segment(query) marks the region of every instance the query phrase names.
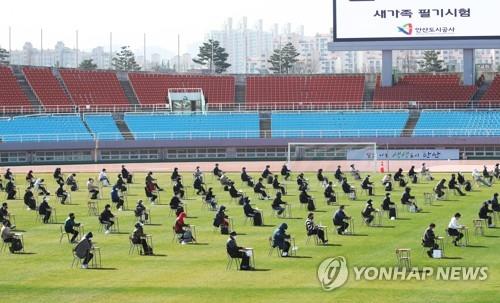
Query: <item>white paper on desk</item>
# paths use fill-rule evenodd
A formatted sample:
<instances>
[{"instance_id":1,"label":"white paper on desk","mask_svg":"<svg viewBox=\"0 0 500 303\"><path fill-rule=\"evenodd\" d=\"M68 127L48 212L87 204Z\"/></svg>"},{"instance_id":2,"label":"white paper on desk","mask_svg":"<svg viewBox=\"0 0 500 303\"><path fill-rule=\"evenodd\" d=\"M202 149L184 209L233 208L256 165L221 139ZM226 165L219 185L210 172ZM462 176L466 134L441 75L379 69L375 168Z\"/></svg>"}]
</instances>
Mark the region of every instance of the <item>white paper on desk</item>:
<instances>
[{"instance_id":1,"label":"white paper on desk","mask_svg":"<svg viewBox=\"0 0 500 303\"><path fill-rule=\"evenodd\" d=\"M251 257L253 254L253 250L246 250L245 253L248 257Z\"/></svg>"}]
</instances>

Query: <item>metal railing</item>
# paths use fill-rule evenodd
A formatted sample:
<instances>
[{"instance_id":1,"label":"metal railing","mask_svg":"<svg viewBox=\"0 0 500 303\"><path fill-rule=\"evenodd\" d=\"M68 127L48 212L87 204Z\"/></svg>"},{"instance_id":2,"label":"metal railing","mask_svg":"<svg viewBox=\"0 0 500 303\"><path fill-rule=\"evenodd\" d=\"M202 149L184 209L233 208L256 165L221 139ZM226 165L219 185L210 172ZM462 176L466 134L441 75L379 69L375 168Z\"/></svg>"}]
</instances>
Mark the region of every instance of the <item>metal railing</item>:
<instances>
[{"instance_id":1,"label":"metal railing","mask_svg":"<svg viewBox=\"0 0 500 303\"><path fill-rule=\"evenodd\" d=\"M381 102L375 101L368 104L364 103L342 102L315 103L309 102L299 102L277 103L268 102L258 103L210 103L206 105L206 110L210 112L228 112L233 111L237 112L254 111L317 111L360 110L372 110L415 109L500 109L500 101L480 101L471 103L470 101L425 101L419 102L409 101L401 101ZM118 105L110 103L111 104L79 106L68 105L46 106L0 106L0 115L4 116L60 113L96 113L109 112L113 113L134 112L170 112L170 108L168 104L160 104Z\"/></svg>"},{"instance_id":2,"label":"metal railing","mask_svg":"<svg viewBox=\"0 0 500 303\"><path fill-rule=\"evenodd\" d=\"M492 137L496 137L500 136L500 129L417 129L413 130L393 129L377 129L361 130L283 130L263 131L257 130L229 131L189 131L181 132L177 131L173 132L132 132L131 134L135 140L150 140L154 141L167 140L215 140L226 139L293 138L323 139L334 138L382 138L386 137L391 138L400 137L404 134L415 137L467 137L471 136ZM123 133L111 132L110 133L84 134L30 134L0 135L1 142L52 142L75 141L115 141L124 140Z\"/></svg>"}]
</instances>

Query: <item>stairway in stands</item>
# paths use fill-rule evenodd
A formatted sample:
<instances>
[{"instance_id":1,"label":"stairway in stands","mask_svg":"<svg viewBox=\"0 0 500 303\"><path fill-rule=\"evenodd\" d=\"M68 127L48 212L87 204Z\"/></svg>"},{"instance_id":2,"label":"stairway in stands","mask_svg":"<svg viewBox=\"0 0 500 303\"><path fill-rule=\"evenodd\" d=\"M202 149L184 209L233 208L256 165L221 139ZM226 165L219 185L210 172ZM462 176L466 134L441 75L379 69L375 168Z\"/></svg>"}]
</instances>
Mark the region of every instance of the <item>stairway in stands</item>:
<instances>
[{"instance_id":1,"label":"stairway in stands","mask_svg":"<svg viewBox=\"0 0 500 303\"><path fill-rule=\"evenodd\" d=\"M246 77L244 76L237 76L235 82L235 103L239 104L240 103L245 103L246 97Z\"/></svg>"},{"instance_id":2,"label":"stairway in stands","mask_svg":"<svg viewBox=\"0 0 500 303\"><path fill-rule=\"evenodd\" d=\"M29 98L28 99L34 108L42 108L42 104L41 103L32 89L22 71L21 67L19 66L12 66L14 74L17 80L17 81L25 95Z\"/></svg>"},{"instance_id":3,"label":"stairway in stands","mask_svg":"<svg viewBox=\"0 0 500 303\"><path fill-rule=\"evenodd\" d=\"M413 135L414 129L416 126L420 117L421 112L420 111L416 109L412 109L411 111L410 109L410 114L405 126L401 134L401 137L410 137Z\"/></svg>"},{"instance_id":4,"label":"stairway in stands","mask_svg":"<svg viewBox=\"0 0 500 303\"><path fill-rule=\"evenodd\" d=\"M118 78L121 86L125 94L125 95L130 103L130 104L135 105L140 105L140 104L136 95L134 91L128 78L127 79L123 79L120 77ZM128 77L128 75L125 76Z\"/></svg>"},{"instance_id":5,"label":"stairway in stands","mask_svg":"<svg viewBox=\"0 0 500 303\"><path fill-rule=\"evenodd\" d=\"M271 138L272 135L271 130L271 113L269 112L261 112L259 113L260 127L260 138Z\"/></svg>"},{"instance_id":6,"label":"stairway in stands","mask_svg":"<svg viewBox=\"0 0 500 303\"><path fill-rule=\"evenodd\" d=\"M113 114L113 117L118 128L123 136L124 139L130 141L136 140L135 139L132 133L125 122L124 119L123 113L119 114Z\"/></svg>"},{"instance_id":7,"label":"stairway in stands","mask_svg":"<svg viewBox=\"0 0 500 303\"><path fill-rule=\"evenodd\" d=\"M470 103L470 107L475 107L477 106L484 95L488 90L490 87L492 83L492 81L485 81L477 90L472 99Z\"/></svg>"}]
</instances>

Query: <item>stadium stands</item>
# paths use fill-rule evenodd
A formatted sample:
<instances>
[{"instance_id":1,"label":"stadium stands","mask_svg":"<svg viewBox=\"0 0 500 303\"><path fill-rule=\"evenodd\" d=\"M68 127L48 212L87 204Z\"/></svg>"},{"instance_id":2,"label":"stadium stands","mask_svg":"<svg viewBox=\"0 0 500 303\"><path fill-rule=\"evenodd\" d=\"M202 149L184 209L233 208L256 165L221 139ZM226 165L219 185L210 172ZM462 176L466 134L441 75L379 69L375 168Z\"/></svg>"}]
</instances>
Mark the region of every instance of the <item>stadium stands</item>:
<instances>
[{"instance_id":1,"label":"stadium stands","mask_svg":"<svg viewBox=\"0 0 500 303\"><path fill-rule=\"evenodd\" d=\"M399 82L392 87L380 87L380 78L377 78L377 81L373 100L375 105L379 105L384 102L391 101L403 101L440 102L452 101L462 105L466 105L478 89L474 86L464 86L460 84L460 79L458 75L406 75Z\"/></svg>"},{"instance_id":2,"label":"stadium stands","mask_svg":"<svg viewBox=\"0 0 500 303\"><path fill-rule=\"evenodd\" d=\"M5 118L0 120L0 137L2 142L53 141L73 141L92 140L93 138L86 128L81 119L79 114L66 114L64 115L44 115L20 116L12 118Z\"/></svg>"},{"instance_id":3,"label":"stadium stands","mask_svg":"<svg viewBox=\"0 0 500 303\"><path fill-rule=\"evenodd\" d=\"M96 134L99 140L123 140L123 137L114 120L111 114L84 114L84 120L90 129L92 133Z\"/></svg>"},{"instance_id":4,"label":"stadium stands","mask_svg":"<svg viewBox=\"0 0 500 303\"><path fill-rule=\"evenodd\" d=\"M117 78L116 72L98 71L87 71L72 69L61 69L60 72L68 91L70 94L72 99L76 105L130 105Z\"/></svg>"},{"instance_id":5,"label":"stadium stands","mask_svg":"<svg viewBox=\"0 0 500 303\"><path fill-rule=\"evenodd\" d=\"M28 82L32 88L34 92L42 104L47 106L70 106L73 104L69 98L65 93L61 85L57 79L52 73L51 69L49 68L24 67L23 72L25 75Z\"/></svg>"},{"instance_id":6,"label":"stadium stands","mask_svg":"<svg viewBox=\"0 0 500 303\"><path fill-rule=\"evenodd\" d=\"M490 86L485 94L483 95L482 100L493 101L496 103L499 103L500 97L500 75L496 75Z\"/></svg>"},{"instance_id":7,"label":"stadium stands","mask_svg":"<svg viewBox=\"0 0 500 303\"><path fill-rule=\"evenodd\" d=\"M129 78L139 101L142 104L163 104L167 102L168 89L177 88L202 88L206 101L212 103L217 103L230 104L235 102L235 79L231 76L213 76L191 75L176 75L156 74L130 73Z\"/></svg>"},{"instance_id":8,"label":"stadium stands","mask_svg":"<svg viewBox=\"0 0 500 303\"><path fill-rule=\"evenodd\" d=\"M312 137L399 137L409 117L409 111L397 111L393 112L287 112L272 113L272 138Z\"/></svg>"},{"instance_id":9,"label":"stadium stands","mask_svg":"<svg viewBox=\"0 0 500 303\"><path fill-rule=\"evenodd\" d=\"M2 66L0 64L0 106L31 106L31 104L19 85L15 76L12 71L10 67Z\"/></svg>"},{"instance_id":10,"label":"stadium stands","mask_svg":"<svg viewBox=\"0 0 500 303\"><path fill-rule=\"evenodd\" d=\"M152 113L148 114L140 113L126 113L123 118L136 140L145 139L194 139L217 138L257 138L260 136L259 125L259 117L258 113L246 113L242 114L234 113L200 114L174 114Z\"/></svg>"},{"instance_id":11,"label":"stadium stands","mask_svg":"<svg viewBox=\"0 0 500 303\"><path fill-rule=\"evenodd\" d=\"M246 90L246 103L290 103L294 102L313 103L325 103L346 102L360 105L363 99L365 78L362 76L266 76L256 77L247 77Z\"/></svg>"},{"instance_id":12,"label":"stadium stands","mask_svg":"<svg viewBox=\"0 0 500 303\"><path fill-rule=\"evenodd\" d=\"M424 110L421 114L418 122L414 130L413 136L500 136L500 111L438 111Z\"/></svg>"}]
</instances>

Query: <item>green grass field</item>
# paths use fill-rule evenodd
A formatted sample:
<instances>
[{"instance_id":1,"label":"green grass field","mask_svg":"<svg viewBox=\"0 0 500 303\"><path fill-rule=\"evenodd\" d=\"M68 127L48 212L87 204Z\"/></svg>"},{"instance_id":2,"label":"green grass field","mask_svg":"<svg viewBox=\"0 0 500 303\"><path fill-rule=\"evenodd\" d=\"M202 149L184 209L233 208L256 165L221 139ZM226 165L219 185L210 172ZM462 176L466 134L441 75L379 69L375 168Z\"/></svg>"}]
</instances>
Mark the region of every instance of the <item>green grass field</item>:
<instances>
[{"instance_id":1,"label":"green grass field","mask_svg":"<svg viewBox=\"0 0 500 303\"><path fill-rule=\"evenodd\" d=\"M57 221L62 224L69 212L76 212L77 220L85 225L85 230L94 232L94 241L102 250L103 270L85 270L70 268L72 260L71 246L66 240L59 244L59 225L35 223L35 212L27 211L21 200L9 201L10 211L15 215L18 229L24 231L26 254L11 255L7 252L0 254L0 302L235 302L500 302L498 291L500 284L500 229L487 229L485 237L470 236L472 247L458 248L447 245L447 259L429 259L422 251L419 240L430 221L437 223L437 234L442 235L452 215L459 210L463 214L462 223L470 227L483 201L490 198L500 185L496 183L492 189L482 187L464 197L449 195L448 200L436 202L432 207L424 205L423 194L436 184L423 182L411 187L425 213L414 214L398 211L402 220L393 221L383 218L384 228L366 227L361 223L360 212L366 201L365 195L358 195L358 201L349 201L340 193L340 203L347 205L347 213L354 217L357 236L339 236L333 233L332 214L338 208L325 205L320 186L313 173L308 175L318 210L315 221L329 226L330 246L307 245L304 224L307 211L299 207L295 181L288 185L289 195L283 199L293 205L293 219L279 219L272 216L270 201L251 200L265 212L265 227L245 226L243 212L240 206L230 202L229 195L207 177L207 183L215 189L219 203L227 206L229 215L234 219L236 232L244 234L238 237L238 245L254 248L257 271L247 272L226 269L225 236L214 232L211 224L214 214L202 207L200 198L189 192L187 223L196 225L199 245L181 245L172 242L172 225L175 217L169 216L169 207L165 205L147 206L152 212L153 226L145 226L145 232L153 235L155 253L159 256L149 257L128 254L129 247L128 234L132 231L135 220L133 212L112 210L119 218L121 234L105 234L98 231L98 219L87 215L87 189L72 194L73 205L59 205L53 196L49 204L57 209ZM485 281L462 282L422 281L354 281L353 274L342 288L329 292L323 291L316 277L317 266L327 257L346 256L350 270L354 266L396 266L395 248L411 248L413 266L489 266L489 278ZM275 255L268 256L268 238L279 223L287 222L298 247L298 258L280 258ZM143 180L145 174L136 172L128 200L129 208L134 207L137 199L144 199ZM171 196L171 188L168 184L169 174L155 174L160 183L167 190L161 195L162 203L167 204ZM371 178L376 182L375 205L378 209L384 197L379 174ZM51 192L55 192L55 184L50 173L45 176ZM396 186L392 200L398 203L403 189ZM109 202L109 188L105 188L100 208ZM192 173L184 173L184 185L192 185ZM79 174L80 188L89 174ZM17 181L24 181L24 175L17 175ZM249 194L251 189L238 186ZM239 181L239 174L229 176Z\"/></svg>"}]
</instances>

